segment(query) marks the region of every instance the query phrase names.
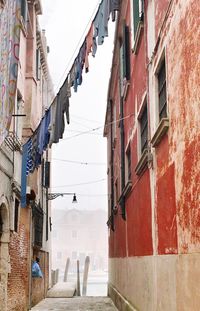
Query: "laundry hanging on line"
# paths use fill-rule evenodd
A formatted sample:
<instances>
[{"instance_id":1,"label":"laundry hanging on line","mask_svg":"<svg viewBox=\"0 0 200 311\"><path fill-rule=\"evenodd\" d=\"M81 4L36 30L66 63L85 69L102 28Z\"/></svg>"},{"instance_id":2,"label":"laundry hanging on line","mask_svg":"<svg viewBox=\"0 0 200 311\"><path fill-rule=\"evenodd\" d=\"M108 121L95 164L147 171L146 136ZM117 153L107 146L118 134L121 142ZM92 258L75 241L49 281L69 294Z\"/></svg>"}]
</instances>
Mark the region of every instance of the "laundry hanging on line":
<instances>
[{"instance_id":1,"label":"laundry hanging on line","mask_svg":"<svg viewBox=\"0 0 200 311\"><path fill-rule=\"evenodd\" d=\"M53 143L58 143L60 139L62 139L66 123L70 124L69 107L69 99L71 96L71 88L73 88L76 93L79 87L82 83L83 79L83 72L84 66L86 74L89 70L89 56L91 53L94 58L97 51L97 46L103 44L104 38L108 36L108 22L111 14L112 16L112 21L115 21L116 11L119 11L120 0L102 0L100 4L86 36L82 44L70 70L58 93L49 108L45 113L39 125L33 134L23 146L22 166L21 183L21 206L26 208L26 193L27 177L29 173L33 173L34 171L41 163L43 153L49 145L50 149Z\"/></svg>"}]
</instances>

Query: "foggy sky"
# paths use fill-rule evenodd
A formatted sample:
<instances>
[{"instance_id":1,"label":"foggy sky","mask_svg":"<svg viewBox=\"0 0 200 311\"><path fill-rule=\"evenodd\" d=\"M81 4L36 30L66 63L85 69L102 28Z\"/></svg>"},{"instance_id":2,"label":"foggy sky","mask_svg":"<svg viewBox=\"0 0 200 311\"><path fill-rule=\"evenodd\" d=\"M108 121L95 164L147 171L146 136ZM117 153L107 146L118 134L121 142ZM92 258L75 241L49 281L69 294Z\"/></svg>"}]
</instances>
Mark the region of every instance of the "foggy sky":
<instances>
[{"instance_id":1,"label":"foggy sky","mask_svg":"<svg viewBox=\"0 0 200 311\"><path fill-rule=\"evenodd\" d=\"M57 145L53 144L53 159L62 159L74 161L91 163L92 162L99 163L99 165L86 165L76 164L54 160L52 162L53 167L52 182L52 192L76 192L78 203L77 208L84 209L89 209L98 208L107 209L107 173L106 139L102 136L105 117L107 91L110 72L113 44L114 23L109 21L109 37L105 39L104 45L98 47L97 53L95 59L90 56L89 60L90 66L89 73L83 75L83 83L78 89L77 93L72 92L72 96L70 100L70 116L71 122L66 128L64 138ZM73 55L73 54L79 42L79 48L86 34L85 30L89 28L89 22L95 9L100 1L88 0L75 0L71 1L67 0L42 0L43 15L40 19L41 28L46 30L47 42L50 48L50 53L48 57L49 66L56 94L64 81L78 51ZM58 198L52 202L52 208L73 208L71 195L63 198ZM91 132L89 135L82 135L71 138L70 137L77 134L77 131L86 131L97 127L101 127L100 130ZM95 183L76 186L78 184L92 182L93 180ZM79 41L84 32L84 35L81 42ZM65 187L58 187L65 185Z\"/></svg>"}]
</instances>

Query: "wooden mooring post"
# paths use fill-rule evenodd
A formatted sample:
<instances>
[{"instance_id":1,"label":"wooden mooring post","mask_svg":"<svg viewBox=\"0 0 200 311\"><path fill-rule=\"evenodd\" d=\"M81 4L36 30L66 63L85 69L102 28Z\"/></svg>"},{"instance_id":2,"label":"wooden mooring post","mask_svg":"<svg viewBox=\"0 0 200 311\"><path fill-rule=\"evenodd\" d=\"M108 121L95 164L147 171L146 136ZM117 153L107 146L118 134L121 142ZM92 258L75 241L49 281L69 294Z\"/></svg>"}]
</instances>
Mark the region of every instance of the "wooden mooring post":
<instances>
[{"instance_id":1,"label":"wooden mooring post","mask_svg":"<svg viewBox=\"0 0 200 311\"><path fill-rule=\"evenodd\" d=\"M89 256L86 256L84 268L83 281L82 292L82 296L86 296L87 290L87 285L88 275L90 260Z\"/></svg>"},{"instance_id":2,"label":"wooden mooring post","mask_svg":"<svg viewBox=\"0 0 200 311\"><path fill-rule=\"evenodd\" d=\"M80 296L81 295L80 290L80 273L79 264L79 260L77 260L77 285L76 292L76 296Z\"/></svg>"},{"instance_id":3,"label":"wooden mooring post","mask_svg":"<svg viewBox=\"0 0 200 311\"><path fill-rule=\"evenodd\" d=\"M62 281L67 282L69 268L70 262L70 258L67 258L65 269L64 278L64 280Z\"/></svg>"}]
</instances>

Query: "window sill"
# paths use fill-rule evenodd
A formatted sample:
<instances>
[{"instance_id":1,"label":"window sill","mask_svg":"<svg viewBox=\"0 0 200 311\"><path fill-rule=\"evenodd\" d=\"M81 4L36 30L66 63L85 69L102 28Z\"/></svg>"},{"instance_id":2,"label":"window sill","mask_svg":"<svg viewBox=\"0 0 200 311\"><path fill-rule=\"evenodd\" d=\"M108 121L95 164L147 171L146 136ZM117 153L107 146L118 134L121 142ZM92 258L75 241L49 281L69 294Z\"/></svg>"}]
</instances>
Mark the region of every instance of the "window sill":
<instances>
[{"instance_id":1,"label":"window sill","mask_svg":"<svg viewBox=\"0 0 200 311\"><path fill-rule=\"evenodd\" d=\"M130 180L129 179L126 183L126 184L123 190L122 195L126 198L130 193L132 189L132 181Z\"/></svg>"},{"instance_id":2,"label":"window sill","mask_svg":"<svg viewBox=\"0 0 200 311\"><path fill-rule=\"evenodd\" d=\"M139 42L141 34L144 24L143 25L143 20L142 20L140 21L139 21L135 37L134 43L132 48L132 52L135 54L137 54L138 46L139 46Z\"/></svg>"},{"instance_id":3,"label":"window sill","mask_svg":"<svg viewBox=\"0 0 200 311\"><path fill-rule=\"evenodd\" d=\"M152 138L151 141L152 146L154 147L158 146L163 136L167 133L169 126L169 119L167 118L162 118L155 133Z\"/></svg>"},{"instance_id":4,"label":"window sill","mask_svg":"<svg viewBox=\"0 0 200 311\"><path fill-rule=\"evenodd\" d=\"M145 149L142 154L140 159L135 169L135 171L138 176L142 174L147 167L148 161L148 149Z\"/></svg>"}]
</instances>

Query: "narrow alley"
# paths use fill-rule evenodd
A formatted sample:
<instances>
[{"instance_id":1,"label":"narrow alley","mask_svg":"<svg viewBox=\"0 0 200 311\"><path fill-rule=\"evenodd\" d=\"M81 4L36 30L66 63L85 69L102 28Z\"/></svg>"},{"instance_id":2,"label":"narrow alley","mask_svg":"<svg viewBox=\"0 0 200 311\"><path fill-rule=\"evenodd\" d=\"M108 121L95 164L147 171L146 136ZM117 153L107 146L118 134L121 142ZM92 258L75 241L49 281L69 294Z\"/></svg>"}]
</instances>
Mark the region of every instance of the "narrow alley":
<instances>
[{"instance_id":1,"label":"narrow alley","mask_svg":"<svg viewBox=\"0 0 200 311\"><path fill-rule=\"evenodd\" d=\"M88 311L200 311L200 292L199 288L200 272L200 0L23 0L0 0L0 311L49 311L53 310Z\"/></svg>"}]
</instances>

